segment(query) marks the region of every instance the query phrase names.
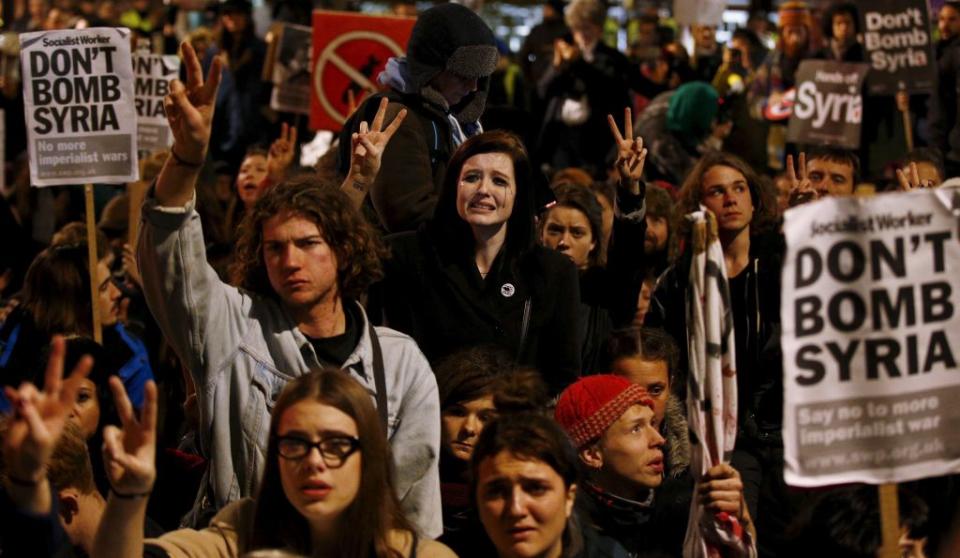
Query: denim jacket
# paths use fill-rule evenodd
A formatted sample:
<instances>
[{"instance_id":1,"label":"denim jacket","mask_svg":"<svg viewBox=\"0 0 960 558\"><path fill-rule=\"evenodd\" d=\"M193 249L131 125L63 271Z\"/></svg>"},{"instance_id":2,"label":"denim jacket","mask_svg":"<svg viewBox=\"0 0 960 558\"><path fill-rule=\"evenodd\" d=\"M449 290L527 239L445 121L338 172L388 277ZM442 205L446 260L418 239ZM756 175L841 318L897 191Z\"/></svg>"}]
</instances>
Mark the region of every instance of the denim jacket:
<instances>
[{"instance_id":1,"label":"denim jacket","mask_svg":"<svg viewBox=\"0 0 960 558\"><path fill-rule=\"evenodd\" d=\"M193 200L182 208L161 207L150 194L143 207L138 256L147 303L159 326L195 381L200 413L198 440L202 452L210 461L193 515L202 508L218 509L240 498L254 496L265 467L270 418L275 401L287 382L321 365L310 343L275 299L258 295L224 284L207 262L200 218ZM386 377L389 435L395 467L395 488L404 513L424 536L435 537L443 533L438 468L440 436L440 417L437 384L429 364L411 337L380 326L375 329L381 343ZM372 346L364 312L362 340L343 366L375 397Z\"/></svg>"}]
</instances>

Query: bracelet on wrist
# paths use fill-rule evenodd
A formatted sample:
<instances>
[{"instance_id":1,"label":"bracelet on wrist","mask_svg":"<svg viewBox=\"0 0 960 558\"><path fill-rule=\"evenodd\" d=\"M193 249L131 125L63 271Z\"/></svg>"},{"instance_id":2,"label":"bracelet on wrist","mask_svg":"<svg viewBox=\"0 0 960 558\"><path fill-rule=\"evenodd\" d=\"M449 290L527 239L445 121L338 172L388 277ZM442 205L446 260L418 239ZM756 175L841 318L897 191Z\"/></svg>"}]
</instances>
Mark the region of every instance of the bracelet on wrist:
<instances>
[{"instance_id":1,"label":"bracelet on wrist","mask_svg":"<svg viewBox=\"0 0 960 558\"><path fill-rule=\"evenodd\" d=\"M171 156L178 165L191 168L200 168L203 163L202 159L199 163L188 161L180 157L171 146L170 153Z\"/></svg>"},{"instance_id":2,"label":"bracelet on wrist","mask_svg":"<svg viewBox=\"0 0 960 558\"><path fill-rule=\"evenodd\" d=\"M7 474L6 477L8 481L14 485L24 487L38 487L44 478L42 475L39 479L34 480L21 478L13 475Z\"/></svg>"},{"instance_id":3,"label":"bracelet on wrist","mask_svg":"<svg viewBox=\"0 0 960 558\"><path fill-rule=\"evenodd\" d=\"M152 489L145 492L137 493L124 493L118 492L111 484L110 488L110 492L117 497L123 499L132 499L145 498L150 496L152 492Z\"/></svg>"}]
</instances>

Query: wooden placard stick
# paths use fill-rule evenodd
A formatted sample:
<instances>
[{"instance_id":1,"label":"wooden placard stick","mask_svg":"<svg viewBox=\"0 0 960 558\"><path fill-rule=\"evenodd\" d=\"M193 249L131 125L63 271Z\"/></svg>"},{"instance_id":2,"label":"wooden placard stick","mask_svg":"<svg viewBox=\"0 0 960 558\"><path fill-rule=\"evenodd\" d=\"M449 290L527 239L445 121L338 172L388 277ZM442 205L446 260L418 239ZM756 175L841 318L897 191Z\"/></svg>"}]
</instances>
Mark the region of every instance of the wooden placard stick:
<instances>
[{"instance_id":1,"label":"wooden placard stick","mask_svg":"<svg viewBox=\"0 0 960 558\"><path fill-rule=\"evenodd\" d=\"M93 184L85 184L84 188L86 216L86 227L88 251L88 263L90 279L90 287L93 336L95 342L102 344L101 318L99 311L99 288L97 246L97 241L94 205Z\"/></svg>"},{"instance_id":2,"label":"wooden placard stick","mask_svg":"<svg viewBox=\"0 0 960 558\"><path fill-rule=\"evenodd\" d=\"M900 527L899 508L897 484L893 483L888 483L878 486L882 539L881 558L899 558L901 554L899 549Z\"/></svg>"}]
</instances>

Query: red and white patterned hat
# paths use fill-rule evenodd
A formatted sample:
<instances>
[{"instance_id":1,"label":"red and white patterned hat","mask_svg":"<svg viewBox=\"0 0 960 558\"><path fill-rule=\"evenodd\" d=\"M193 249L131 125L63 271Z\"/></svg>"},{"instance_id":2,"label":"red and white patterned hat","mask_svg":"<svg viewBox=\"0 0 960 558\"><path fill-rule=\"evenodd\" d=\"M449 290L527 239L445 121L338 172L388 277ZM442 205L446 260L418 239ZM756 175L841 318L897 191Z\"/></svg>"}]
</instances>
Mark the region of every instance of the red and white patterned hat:
<instances>
[{"instance_id":1,"label":"red and white patterned hat","mask_svg":"<svg viewBox=\"0 0 960 558\"><path fill-rule=\"evenodd\" d=\"M653 402L645 388L620 376L609 374L585 376L565 389L560 396L555 411L555 419L566 431L578 449L583 447L597 439L630 407L635 404L641 404L653 408Z\"/></svg>"}]
</instances>

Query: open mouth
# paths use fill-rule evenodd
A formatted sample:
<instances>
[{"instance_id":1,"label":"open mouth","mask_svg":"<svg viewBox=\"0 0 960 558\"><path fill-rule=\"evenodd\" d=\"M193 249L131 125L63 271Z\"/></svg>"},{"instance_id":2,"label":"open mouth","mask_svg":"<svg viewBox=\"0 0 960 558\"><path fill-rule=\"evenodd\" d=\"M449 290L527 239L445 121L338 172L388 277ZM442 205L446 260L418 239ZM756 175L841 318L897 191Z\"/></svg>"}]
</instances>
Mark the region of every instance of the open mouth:
<instances>
[{"instance_id":1,"label":"open mouth","mask_svg":"<svg viewBox=\"0 0 960 558\"><path fill-rule=\"evenodd\" d=\"M471 209L475 209L483 211L496 211L496 206L490 203L482 201L473 201L467 206Z\"/></svg>"}]
</instances>

